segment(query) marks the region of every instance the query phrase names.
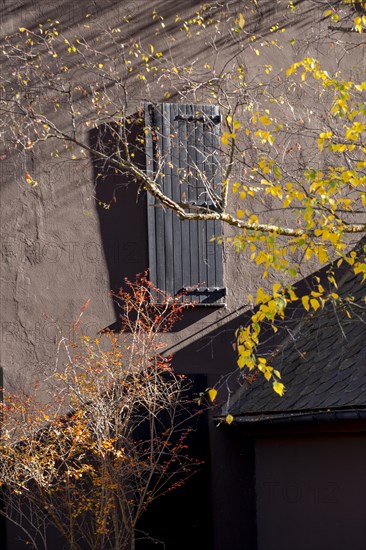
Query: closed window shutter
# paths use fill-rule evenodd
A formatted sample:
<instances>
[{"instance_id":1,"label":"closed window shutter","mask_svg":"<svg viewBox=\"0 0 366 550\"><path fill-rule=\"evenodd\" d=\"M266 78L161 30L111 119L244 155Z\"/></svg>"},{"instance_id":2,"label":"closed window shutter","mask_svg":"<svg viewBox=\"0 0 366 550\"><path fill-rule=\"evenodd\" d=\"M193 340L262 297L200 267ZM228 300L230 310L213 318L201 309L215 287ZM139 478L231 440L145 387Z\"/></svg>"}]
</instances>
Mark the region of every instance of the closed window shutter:
<instances>
[{"instance_id":1,"label":"closed window shutter","mask_svg":"<svg viewBox=\"0 0 366 550\"><path fill-rule=\"evenodd\" d=\"M192 206L205 205L212 209L218 209L214 194L220 192L221 178L219 159L220 131L220 115L218 106L162 103L161 104L145 103L146 153L146 170L151 177L157 177L157 183L165 194L178 202L187 202ZM173 296L183 293L182 300L205 305L223 305L226 293L223 282L222 248L215 239L221 236L221 221L212 221L180 220L175 213L163 207L149 194L148 199L148 229L150 278L157 287Z\"/></svg>"}]
</instances>

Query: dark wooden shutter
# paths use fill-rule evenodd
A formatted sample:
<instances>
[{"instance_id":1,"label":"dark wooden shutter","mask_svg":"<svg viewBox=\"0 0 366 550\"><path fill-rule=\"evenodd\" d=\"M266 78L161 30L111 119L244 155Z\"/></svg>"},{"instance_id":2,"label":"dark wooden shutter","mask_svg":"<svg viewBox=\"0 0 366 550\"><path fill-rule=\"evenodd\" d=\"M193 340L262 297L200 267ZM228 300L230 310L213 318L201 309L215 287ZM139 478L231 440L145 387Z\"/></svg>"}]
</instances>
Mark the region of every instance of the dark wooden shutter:
<instances>
[{"instance_id":1,"label":"dark wooden shutter","mask_svg":"<svg viewBox=\"0 0 366 550\"><path fill-rule=\"evenodd\" d=\"M145 103L146 151L146 166L148 174L152 177L157 177L157 183L166 195L180 202L187 202L193 206L204 204L213 209L218 209L213 193L219 193L221 182L219 159L220 131L220 115L218 106L200 105L186 105L166 103L159 104ZM163 207L149 194L148 199L149 264L151 281L158 287L174 297L183 292L183 300L196 302L203 305L223 305L226 292L223 283L222 248L215 239L221 236L221 221L181 221L175 213Z\"/></svg>"}]
</instances>

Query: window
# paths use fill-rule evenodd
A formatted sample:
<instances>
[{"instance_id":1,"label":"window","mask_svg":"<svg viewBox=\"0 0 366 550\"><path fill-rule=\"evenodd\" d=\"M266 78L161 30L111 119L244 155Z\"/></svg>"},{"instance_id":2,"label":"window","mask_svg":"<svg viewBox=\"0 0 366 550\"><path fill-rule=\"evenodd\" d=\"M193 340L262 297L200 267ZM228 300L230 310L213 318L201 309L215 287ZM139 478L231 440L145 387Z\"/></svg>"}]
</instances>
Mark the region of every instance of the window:
<instances>
[{"instance_id":1,"label":"window","mask_svg":"<svg viewBox=\"0 0 366 550\"><path fill-rule=\"evenodd\" d=\"M219 208L215 201L215 194L220 190L221 180L219 157L220 135L220 115L218 106L163 103L159 104L145 103L146 151L146 166L148 174L157 178L158 183L164 193L178 202L187 202L191 207L192 212L197 205L204 205L212 209ZM221 223L217 221L180 220L175 213L164 208L149 194L148 201L148 235L150 278L157 287L174 296L183 292L183 300L205 305L224 305L226 290L223 285L222 249L216 238L221 236Z\"/></svg>"}]
</instances>

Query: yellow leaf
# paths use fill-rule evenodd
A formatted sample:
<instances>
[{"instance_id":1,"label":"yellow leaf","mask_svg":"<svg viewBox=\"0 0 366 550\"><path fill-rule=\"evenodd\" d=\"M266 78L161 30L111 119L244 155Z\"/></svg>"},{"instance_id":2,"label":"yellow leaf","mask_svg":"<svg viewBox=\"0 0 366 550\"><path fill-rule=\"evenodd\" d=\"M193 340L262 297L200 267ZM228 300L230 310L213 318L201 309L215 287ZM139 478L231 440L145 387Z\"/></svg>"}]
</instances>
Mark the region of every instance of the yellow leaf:
<instances>
[{"instance_id":1,"label":"yellow leaf","mask_svg":"<svg viewBox=\"0 0 366 550\"><path fill-rule=\"evenodd\" d=\"M304 307L306 310L307 311L311 310L310 309L309 300L309 296L303 296L302 299L302 303Z\"/></svg>"},{"instance_id":2,"label":"yellow leaf","mask_svg":"<svg viewBox=\"0 0 366 550\"><path fill-rule=\"evenodd\" d=\"M221 138L221 140L224 145L228 145L229 141L228 140L229 135L226 131Z\"/></svg>"},{"instance_id":3,"label":"yellow leaf","mask_svg":"<svg viewBox=\"0 0 366 550\"><path fill-rule=\"evenodd\" d=\"M295 293L292 289L288 289L288 291L291 301L295 301L299 299L298 298Z\"/></svg>"},{"instance_id":4,"label":"yellow leaf","mask_svg":"<svg viewBox=\"0 0 366 550\"><path fill-rule=\"evenodd\" d=\"M241 12L239 15L239 19L238 24L241 30L242 29L243 29L245 23L245 19L243 15L242 14Z\"/></svg>"},{"instance_id":5,"label":"yellow leaf","mask_svg":"<svg viewBox=\"0 0 366 550\"><path fill-rule=\"evenodd\" d=\"M271 319L272 318L275 316L277 309L277 303L276 301L272 299L267 304L268 308L267 315L269 315Z\"/></svg>"},{"instance_id":6,"label":"yellow leaf","mask_svg":"<svg viewBox=\"0 0 366 550\"><path fill-rule=\"evenodd\" d=\"M274 174L277 179L280 179L282 175L281 169L276 165L275 165L273 169Z\"/></svg>"},{"instance_id":7,"label":"yellow leaf","mask_svg":"<svg viewBox=\"0 0 366 550\"><path fill-rule=\"evenodd\" d=\"M312 307L316 312L318 308L319 310L320 305L318 300L314 298L310 300L311 307Z\"/></svg>"},{"instance_id":8,"label":"yellow leaf","mask_svg":"<svg viewBox=\"0 0 366 550\"><path fill-rule=\"evenodd\" d=\"M273 286L273 295L275 296L277 295L280 288L281 288L281 284L277 283L276 282Z\"/></svg>"},{"instance_id":9,"label":"yellow leaf","mask_svg":"<svg viewBox=\"0 0 366 550\"><path fill-rule=\"evenodd\" d=\"M217 394L217 390L212 388L208 391L208 394L210 398L210 399L213 403L216 398Z\"/></svg>"},{"instance_id":10,"label":"yellow leaf","mask_svg":"<svg viewBox=\"0 0 366 550\"><path fill-rule=\"evenodd\" d=\"M280 382L278 382L277 380L273 382L273 387L274 391L282 397L285 390L285 385Z\"/></svg>"},{"instance_id":11,"label":"yellow leaf","mask_svg":"<svg viewBox=\"0 0 366 550\"><path fill-rule=\"evenodd\" d=\"M245 363L245 358L244 356L240 356L237 361L237 364L240 369L242 369L244 367Z\"/></svg>"},{"instance_id":12,"label":"yellow leaf","mask_svg":"<svg viewBox=\"0 0 366 550\"><path fill-rule=\"evenodd\" d=\"M272 124L272 122L267 115L264 115L259 117L259 121L264 125L268 125Z\"/></svg>"},{"instance_id":13,"label":"yellow leaf","mask_svg":"<svg viewBox=\"0 0 366 550\"><path fill-rule=\"evenodd\" d=\"M234 182L232 186L232 189L233 193L237 193L240 188L241 184L238 182Z\"/></svg>"},{"instance_id":14,"label":"yellow leaf","mask_svg":"<svg viewBox=\"0 0 366 550\"><path fill-rule=\"evenodd\" d=\"M246 365L250 371L254 369L255 365L254 360L250 358L247 358L245 362L246 362Z\"/></svg>"},{"instance_id":15,"label":"yellow leaf","mask_svg":"<svg viewBox=\"0 0 366 550\"><path fill-rule=\"evenodd\" d=\"M318 256L319 260L322 264L327 262L328 260L328 254L326 250L324 248L320 247L318 249Z\"/></svg>"},{"instance_id":16,"label":"yellow leaf","mask_svg":"<svg viewBox=\"0 0 366 550\"><path fill-rule=\"evenodd\" d=\"M260 303L261 302L267 302L269 298L269 295L268 295L264 292L262 288L259 288L257 291L256 304Z\"/></svg>"}]
</instances>

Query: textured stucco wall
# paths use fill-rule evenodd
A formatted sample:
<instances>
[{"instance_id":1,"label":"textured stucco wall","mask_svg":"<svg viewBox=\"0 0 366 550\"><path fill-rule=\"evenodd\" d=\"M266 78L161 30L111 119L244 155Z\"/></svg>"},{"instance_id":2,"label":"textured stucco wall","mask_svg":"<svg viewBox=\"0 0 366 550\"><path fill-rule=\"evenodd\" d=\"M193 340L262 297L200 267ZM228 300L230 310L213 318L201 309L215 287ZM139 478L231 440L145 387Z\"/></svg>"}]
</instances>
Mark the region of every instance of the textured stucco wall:
<instances>
[{"instance_id":1,"label":"textured stucco wall","mask_svg":"<svg viewBox=\"0 0 366 550\"><path fill-rule=\"evenodd\" d=\"M94 199L94 175L90 159L74 162L65 157L60 159L50 158L54 145L44 144L21 158L10 151L0 163L1 195L2 272L1 277L1 364L5 371L5 383L18 385L21 377L25 381L37 367L55 361L60 336L69 336L85 302L90 299L90 304L83 316L81 325L83 332L92 336L115 321L115 311L109 293L111 286L111 266L105 262L112 246L117 248L112 285L117 285L119 269L121 279L146 267L146 245L143 241L144 206L141 199L136 207L131 189L117 192L117 205L112 205L111 210L101 214ZM209 60L214 70L219 71L241 49L240 39L228 49L224 36L220 39L221 49L213 55L207 43L212 30L188 40L179 35L175 36L170 44L160 44L151 21L151 13L154 7L164 16L167 28L174 21L177 11L182 19L199 3L185 1L184 9L173 2L146 3L139 0L120 2L109 1L104 3L82 1L77 4L52 2L5 2L2 7L1 34L9 34L21 26L30 27L46 17L58 18L71 35L76 36L81 33L90 40L92 31L84 27L86 14L91 12L102 26L122 20L126 14L131 14L131 21L118 40L129 44L140 36L146 41L171 49L178 63L195 62L199 67ZM319 41L313 40L329 23L322 21L321 10L315 10L312 2L300 2L296 10L288 10L286 2L261 2L249 30L263 36L261 56L257 56L254 48L245 49L244 59L250 81L263 81L263 67L271 63L273 73L278 72L303 55L322 57L326 66L335 70L343 47L334 55L336 40ZM177 342L203 328L208 327L219 318L241 305L247 292L255 292L260 271L247 261L246 256L225 247L224 256L226 285L228 289L227 309L202 311L188 314L186 328L176 331L172 339ZM138 81L131 79L130 113L141 106L147 92ZM165 88L151 80L148 100L164 101ZM357 45L358 37L351 36L355 43L351 65L343 59L342 63L356 70L364 53ZM286 32L273 35L268 29L270 21L288 25ZM227 16L233 23L241 4L227 3ZM24 183L24 174L28 170L40 183L34 188ZM100 224L102 218L110 233L106 251ZM305 98L299 98L299 110L314 99L311 94ZM123 217L124 202L126 210L136 223L129 225ZM205 97L198 91L191 101L205 101ZM225 235L231 235L233 230L225 228ZM168 101L180 101L177 95ZM4 70L11 71L11 66L4 66ZM108 43L100 46L108 50ZM123 229L119 235L119 222ZM345 38L336 33L336 38Z\"/></svg>"}]
</instances>

